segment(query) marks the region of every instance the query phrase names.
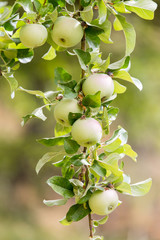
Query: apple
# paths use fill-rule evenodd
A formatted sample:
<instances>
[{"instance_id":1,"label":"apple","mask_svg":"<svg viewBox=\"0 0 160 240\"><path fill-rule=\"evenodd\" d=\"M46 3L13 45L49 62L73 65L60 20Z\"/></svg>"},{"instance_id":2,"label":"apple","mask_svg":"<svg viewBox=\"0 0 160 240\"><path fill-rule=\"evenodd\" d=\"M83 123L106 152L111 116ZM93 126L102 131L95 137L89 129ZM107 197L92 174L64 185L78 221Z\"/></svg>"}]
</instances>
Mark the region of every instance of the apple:
<instances>
[{"instance_id":1,"label":"apple","mask_svg":"<svg viewBox=\"0 0 160 240\"><path fill-rule=\"evenodd\" d=\"M21 28L19 35L21 41L24 46L28 48L33 48L38 47L42 45L46 42L48 34L47 30L43 25L37 24L27 24Z\"/></svg>"},{"instance_id":2,"label":"apple","mask_svg":"<svg viewBox=\"0 0 160 240\"><path fill-rule=\"evenodd\" d=\"M74 140L80 145L84 147L89 147L94 145L100 141L102 137L102 130L101 126L99 122L93 118L87 118L83 119L79 118L81 119L76 120L73 125L72 128L71 133Z\"/></svg>"},{"instance_id":3,"label":"apple","mask_svg":"<svg viewBox=\"0 0 160 240\"><path fill-rule=\"evenodd\" d=\"M81 40L83 36L83 29L80 23L80 22L75 19L70 17L69 17L62 16L58 17L54 24L53 29L51 33L51 36L54 42L58 45L65 48L72 47L78 44Z\"/></svg>"},{"instance_id":4,"label":"apple","mask_svg":"<svg viewBox=\"0 0 160 240\"><path fill-rule=\"evenodd\" d=\"M4 54L8 59L12 59L17 57L17 49L8 49L4 51Z\"/></svg>"},{"instance_id":5,"label":"apple","mask_svg":"<svg viewBox=\"0 0 160 240\"><path fill-rule=\"evenodd\" d=\"M66 127L69 127L70 125L68 118L68 116L70 112L75 113L82 113L82 109L81 108L78 104L78 101L75 99L63 99L57 103L54 109L54 116L57 122Z\"/></svg>"},{"instance_id":6,"label":"apple","mask_svg":"<svg viewBox=\"0 0 160 240\"><path fill-rule=\"evenodd\" d=\"M98 215L107 215L111 213L118 205L119 200L117 192L113 189L109 189L109 190L102 191L98 190L94 192L91 196L89 200L89 206L93 213L97 214Z\"/></svg>"},{"instance_id":7,"label":"apple","mask_svg":"<svg viewBox=\"0 0 160 240\"><path fill-rule=\"evenodd\" d=\"M101 91L101 98L106 97L104 98L108 98L113 94L114 90L114 83L111 77L106 74L96 73L94 73L88 77L84 82L82 86L82 90L85 96L89 94L92 95L94 95L96 92Z\"/></svg>"}]
</instances>

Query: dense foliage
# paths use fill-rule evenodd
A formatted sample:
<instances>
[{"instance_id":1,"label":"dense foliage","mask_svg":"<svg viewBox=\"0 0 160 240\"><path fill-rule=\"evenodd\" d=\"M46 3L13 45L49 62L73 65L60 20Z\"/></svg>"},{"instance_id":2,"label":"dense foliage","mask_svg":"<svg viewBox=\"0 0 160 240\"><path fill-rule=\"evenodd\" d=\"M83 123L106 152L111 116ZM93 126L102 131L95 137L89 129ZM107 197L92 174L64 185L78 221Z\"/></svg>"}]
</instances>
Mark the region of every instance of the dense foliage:
<instances>
[{"instance_id":1,"label":"dense foliage","mask_svg":"<svg viewBox=\"0 0 160 240\"><path fill-rule=\"evenodd\" d=\"M93 236L93 231L99 224L103 224L108 220L108 215L98 221L93 221L91 217L91 209L89 203L91 198L96 191L105 192L111 189L117 192L134 196L141 196L147 193L151 186L151 178L133 185L129 176L123 172L124 163L123 159L126 155L136 162L137 154L127 142L128 138L127 131L120 125L110 138L109 137L111 123L115 120L118 114L118 108L111 106L112 101L116 98L118 94L123 94L126 90L125 85L120 84L118 79L130 82L136 86L140 91L143 88L141 82L136 78L131 76L129 73L131 63L130 56L134 49L136 40L136 34L132 24L128 23L125 15L134 13L143 18L149 20L153 19L155 10L157 6L152 0L137 0L125 1L117 0L113 1L101 0L83 0L79 1L71 0L23 0L16 0L13 6L8 6L6 2L0 2L0 59L1 57L0 69L1 75L9 82L11 89L11 97L14 98L16 92L23 91L36 96L38 98L43 100L43 104L40 108L36 109L30 114L23 117L22 126L31 118L38 118L45 121L46 117L43 112L44 107L49 110L53 107L55 116L57 122L55 128L55 136L51 138L43 138L38 140L38 142L47 146L51 147L51 152L46 153L39 161L36 167L37 174L46 162L51 162L56 167L61 168L62 176L54 176L47 181L48 185L57 193L63 197L62 199L52 200L45 200L44 203L49 206L59 205L63 205L71 198L75 198L75 204L71 206L66 215L60 222L65 225L67 225L74 221L78 221L88 215L89 217L90 233L90 239L103 239L103 237L97 236ZM14 76L15 71L23 64L31 62L34 56L34 48L42 46L46 41L49 46L48 52L42 57L45 61L54 59L59 51L63 51L72 56L77 56L82 72L80 77L80 81L74 80L70 74L64 69L59 67L54 70L54 79L58 89L50 89L46 92L35 90L28 90L19 85L17 80ZM101 42L108 44L113 44L111 38L112 26L115 31L124 31L126 46L124 56L122 59L116 62L111 62L111 52L105 60L100 50ZM105 74L113 86L110 92L102 95L103 85L99 91L100 79L98 79L97 88L93 89L92 85L87 85L88 79L94 75L96 78ZM92 124L97 127L95 132L99 131L99 135L94 135L92 139L87 139L92 135L94 128L88 133L87 137L83 138ZM82 130L81 125L86 121L90 121L85 130ZM37 26L40 30L40 35L37 35ZM74 23L78 26L73 32ZM45 32L41 35L41 29ZM75 137L78 130L78 138ZM29 31L25 32L26 27ZM120 200L116 206L120 204Z\"/></svg>"}]
</instances>

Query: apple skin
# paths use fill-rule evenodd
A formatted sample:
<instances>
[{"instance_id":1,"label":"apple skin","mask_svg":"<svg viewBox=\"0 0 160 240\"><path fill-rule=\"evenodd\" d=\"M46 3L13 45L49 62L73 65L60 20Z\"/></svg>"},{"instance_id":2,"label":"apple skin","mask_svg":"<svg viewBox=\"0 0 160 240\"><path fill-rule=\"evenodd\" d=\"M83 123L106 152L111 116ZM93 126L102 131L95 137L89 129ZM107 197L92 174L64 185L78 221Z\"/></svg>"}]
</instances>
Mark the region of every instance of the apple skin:
<instances>
[{"instance_id":1,"label":"apple skin","mask_svg":"<svg viewBox=\"0 0 160 240\"><path fill-rule=\"evenodd\" d=\"M89 94L92 95L94 95L96 92L101 91L101 98L106 97L104 98L108 98L113 94L114 90L114 83L111 77L106 74L96 73L94 73L88 77L84 82L82 86L82 90L85 96Z\"/></svg>"},{"instance_id":2,"label":"apple skin","mask_svg":"<svg viewBox=\"0 0 160 240\"><path fill-rule=\"evenodd\" d=\"M61 16L59 17L58 17L54 24L53 31L52 29L51 36L52 38L55 43L60 46L66 48L72 47L78 44L81 40L83 36L83 29L80 23L80 22L75 19L70 17Z\"/></svg>"},{"instance_id":3,"label":"apple skin","mask_svg":"<svg viewBox=\"0 0 160 240\"><path fill-rule=\"evenodd\" d=\"M83 119L79 119L75 121L72 127L71 133L74 140L80 145L84 147L89 147L94 145L100 141L102 137L102 130L101 126L99 122L93 118L87 118Z\"/></svg>"},{"instance_id":4,"label":"apple skin","mask_svg":"<svg viewBox=\"0 0 160 240\"><path fill-rule=\"evenodd\" d=\"M98 215L107 215L111 213L118 205L119 200L117 192L113 189L109 189L102 192L103 191L98 190L94 192L91 196L89 200L89 206L93 213L97 214Z\"/></svg>"},{"instance_id":5,"label":"apple skin","mask_svg":"<svg viewBox=\"0 0 160 240\"><path fill-rule=\"evenodd\" d=\"M81 108L78 104L78 101L75 99L62 99L61 101L57 103L54 109L54 116L57 122L66 127L67 127L71 126L68 119L68 116L70 112L75 113L82 113L82 109Z\"/></svg>"},{"instance_id":6,"label":"apple skin","mask_svg":"<svg viewBox=\"0 0 160 240\"><path fill-rule=\"evenodd\" d=\"M27 24L21 28L19 35L21 42L25 47L29 48L33 48L41 46L46 42L48 35L47 29L42 25L38 24Z\"/></svg>"}]
</instances>

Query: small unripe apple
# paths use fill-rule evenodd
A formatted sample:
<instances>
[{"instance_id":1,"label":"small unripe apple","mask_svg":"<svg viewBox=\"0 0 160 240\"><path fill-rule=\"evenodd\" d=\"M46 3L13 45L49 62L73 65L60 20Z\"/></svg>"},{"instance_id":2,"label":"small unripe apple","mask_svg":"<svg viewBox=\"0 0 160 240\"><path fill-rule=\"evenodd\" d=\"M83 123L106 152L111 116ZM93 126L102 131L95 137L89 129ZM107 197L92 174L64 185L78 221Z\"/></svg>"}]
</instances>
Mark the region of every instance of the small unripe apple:
<instances>
[{"instance_id":1,"label":"small unripe apple","mask_svg":"<svg viewBox=\"0 0 160 240\"><path fill-rule=\"evenodd\" d=\"M38 47L42 45L46 42L48 34L47 30L43 25L37 24L27 24L21 28L19 35L21 41L24 46L28 48L33 48Z\"/></svg>"},{"instance_id":2,"label":"small unripe apple","mask_svg":"<svg viewBox=\"0 0 160 240\"><path fill-rule=\"evenodd\" d=\"M97 214L98 215L107 215L111 213L118 205L118 203L119 201L117 192L113 189L109 189L109 190L102 191L104 192L98 190L94 192L91 196L89 200L89 206L93 213Z\"/></svg>"},{"instance_id":3,"label":"small unripe apple","mask_svg":"<svg viewBox=\"0 0 160 240\"><path fill-rule=\"evenodd\" d=\"M17 49L7 49L8 50L4 51L4 54L7 58L12 59L17 57Z\"/></svg>"},{"instance_id":4,"label":"small unripe apple","mask_svg":"<svg viewBox=\"0 0 160 240\"><path fill-rule=\"evenodd\" d=\"M93 73L95 74L90 75L84 82L82 86L82 90L85 96L89 94L92 95L94 95L96 92L101 91L101 98L106 97L104 98L108 98L113 94L114 90L114 84L112 78L106 74L97 73Z\"/></svg>"},{"instance_id":5,"label":"small unripe apple","mask_svg":"<svg viewBox=\"0 0 160 240\"><path fill-rule=\"evenodd\" d=\"M94 145L100 141L102 137L102 130L101 126L99 122L93 118L86 118L84 119L79 119L75 121L72 127L72 131L71 132L73 139L80 145L85 147L89 147Z\"/></svg>"},{"instance_id":6,"label":"small unripe apple","mask_svg":"<svg viewBox=\"0 0 160 240\"><path fill-rule=\"evenodd\" d=\"M65 48L72 47L78 44L81 40L83 36L83 29L80 23L80 22L75 19L70 17L69 17L62 16L58 17L54 24L53 31L52 29L51 35L54 42L58 45Z\"/></svg>"},{"instance_id":7,"label":"small unripe apple","mask_svg":"<svg viewBox=\"0 0 160 240\"><path fill-rule=\"evenodd\" d=\"M75 99L62 99L61 101L57 103L54 109L54 116L57 122L66 127L69 127L70 125L68 118L68 116L70 112L75 113L82 113L82 109L81 108L78 104L78 101Z\"/></svg>"}]
</instances>

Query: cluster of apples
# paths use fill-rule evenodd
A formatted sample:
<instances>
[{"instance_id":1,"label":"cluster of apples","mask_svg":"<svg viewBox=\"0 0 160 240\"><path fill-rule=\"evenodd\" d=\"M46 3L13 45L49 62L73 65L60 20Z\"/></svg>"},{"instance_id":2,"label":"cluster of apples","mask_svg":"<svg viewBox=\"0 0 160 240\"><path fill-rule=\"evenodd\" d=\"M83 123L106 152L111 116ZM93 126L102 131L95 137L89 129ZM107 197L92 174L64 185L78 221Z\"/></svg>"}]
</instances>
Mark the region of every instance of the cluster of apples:
<instances>
[{"instance_id":1,"label":"cluster of apples","mask_svg":"<svg viewBox=\"0 0 160 240\"><path fill-rule=\"evenodd\" d=\"M84 147L89 147L94 145L97 143L99 143L102 137L102 128L99 122L93 118L82 117L75 121L72 127L71 133L74 140L80 145ZM104 98L108 98L113 94L114 88L114 84L112 78L106 74L98 73L93 73L85 80L82 86L82 91L85 96L88 95L92 95L98 92L99 90L101 93L101 98L106 97ZM70 125L68 117L70 112L73 113L81 113L83 112L81 107L78 103L78 100L74 99L63 99L57 103L54 110L54 115L57 122L66 127L69 127Z\"/></svg>"},{"instance_id":2,"label":"cluster of apples","mask_svg":"<svg viewBox=\"0 0 160 240\"><path fill-rule=\"evenodd\" d=\"M61 17L58 17L53 26L51 33L52 40L58 45L65 48L73 47L74 46L80 42L83 36L83 29L80 23L80 22L73 18L64 16L59 16ZM20 38L21 42L24 46L29 48L33 48L41 46L46 42L48 35L47 29L43 25L39 24L26 24L21 28L20 33Z\"/></svg>"},{"instance_id":3,"label":"cluster of apples","mask_svg":"<svg viewBox=\"0 0 160 240\"><path fill-rule=\"evenodd\" d=\"M53 41L58 45L65 48L72 47L79 43L83 36L83 29L79 21L73 18L69 17L62 16L58 17L54 24L51 34ZM72 126L71 133L73 139L80 145L84 147L90 147L101 141L102 135L102 129L101 125L98 121L91 117L82 117L76 120ZM106 74L100 73L93 73L85 80L82 86L82 91L84 96L89 95L93 95L99 91L101 92L100 94L101 98L109 98L113 94L114 90L114 84L112 78ZM91 210L96 214L101 215L105 215L110 213L117 207L118 203L118 195L114 189L109 189L104 191L95 191L89 200L89 205ZM20 33L20 39L22 43L25 47L32 48L38 47L42 45L46 42L48 35L47 29L43 25L37 24L27 24L21 28ZM54 116L57 122L65 127L71 127L68 117L70 112L73 113L83 113L83 109L79 104L77 99L70 99L64 98L55 105L54 111Z\"/></svg>"}]
</instances>

